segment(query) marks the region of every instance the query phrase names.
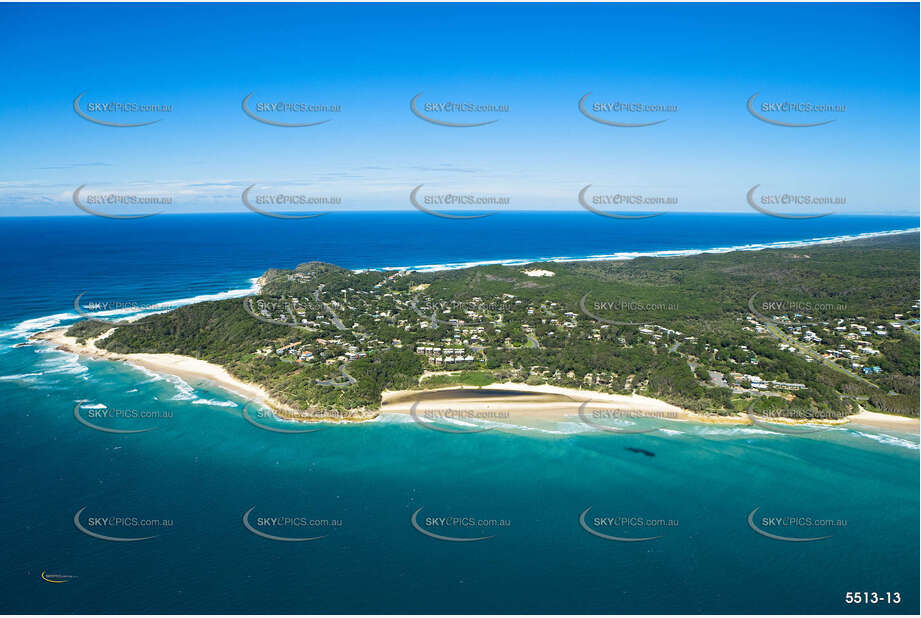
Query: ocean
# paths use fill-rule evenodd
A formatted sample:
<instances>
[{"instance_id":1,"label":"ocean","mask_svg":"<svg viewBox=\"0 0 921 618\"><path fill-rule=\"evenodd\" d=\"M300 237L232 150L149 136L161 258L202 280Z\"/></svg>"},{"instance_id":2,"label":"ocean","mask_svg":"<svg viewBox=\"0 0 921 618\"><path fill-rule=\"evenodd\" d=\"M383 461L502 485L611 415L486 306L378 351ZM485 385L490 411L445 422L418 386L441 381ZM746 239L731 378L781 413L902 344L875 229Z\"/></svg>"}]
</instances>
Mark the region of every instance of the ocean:
<instances>
[{"instance_id":1,"label":"ocean","mask_svg":"<svg viewBox=\"0 0 921 618\"><path fill-rule=\"evenodd\" d=\"M264 431L243 419L244 399L213 386L37 346L13 347L35 331L75 321L74 297L83 292L147 303L177 304L246 295L264 270L318 259L354 269L406 267L433 270L480 264L580 258L610 259L783 246L918 228L918 218L834 216L812 221L777 220L759 215L670 215L643 221L608 221L583 213L506 213L477 221L449 221L414 213L355 213L288 222L251 215L164 215L136 221L112 221L90 217L14 218L0 220L3 304L0 308L0 393L6 403L2 417L3 515L0 607L6 612L69 613L677 613L918 613L919 435L852 425L803 435L780 434L760 427L667 422L656 433L615 435L564 422L555 427L454 435L427 429L400 415L298 435ZM128 434L97 431L75 420L105 409L141 413L106 426L150 430ZM848 604L847 593L876 594L876 603Z\"/></svg>"}]
</instances>

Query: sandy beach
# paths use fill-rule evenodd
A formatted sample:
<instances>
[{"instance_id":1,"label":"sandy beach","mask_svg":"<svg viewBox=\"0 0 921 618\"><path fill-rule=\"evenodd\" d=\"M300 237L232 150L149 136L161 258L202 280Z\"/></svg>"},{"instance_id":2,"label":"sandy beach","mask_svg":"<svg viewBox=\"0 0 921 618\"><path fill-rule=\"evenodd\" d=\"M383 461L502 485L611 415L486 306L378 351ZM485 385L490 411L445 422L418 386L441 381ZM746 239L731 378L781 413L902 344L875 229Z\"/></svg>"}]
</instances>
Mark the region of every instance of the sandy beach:
<instances>
[{"instance_id":1,"label":"sandy beach","mask_svg":"<svg viewBox=\"0 0 921 618\"><path fill-rule=\"evenodd\" d=\"M848 417L849 423L906 432L918 433L920 424L918 419L880 413L868 411L861 408L861 412L857 414Z\"/></svg>"},{"instance_id":2,"label":"sandy beach","mask_svg":"<svg viewBox=\"0 0 921 618\"><path fill-rule=\"evenodd\" d=\"M214 383L224 389L242 396L254 403L264 405L281 414L296 416L298 411L274 399L260 386L242 381L229 374L224 368L215 364L185 356L172 354L149 354L145 353L123 354L115 353L98 347L96 343L112 332L111 330L84 343L78 342L75 337L65 336L66 326L41 332L33 336L32 340L49 342L59 349L92 358L124 362L147 369L154 372L177 376L185 380L206 380Z\"/></svg>"},{"instance_id":3,"label":"sandy beach","mask_svg":"<svg viewBox=\"0 0 921 618\"><path fill-rule=\"evenodd\" d=\"M427 390L384 391L380 411L371 411L352 420L370 420L382 413L441 417L449 421L478 423L484 421L529 427L546 427L556 423L596 421L602 426L611 419L641 420L650 419L732 425L751 425L753 420L746 415L705 415L692 412L659 400L639 395L621 395L547 385L528 385L510 382L493 384L483 388L458 386ZM291 420L329 420L283 403L274 398L261 386L240 380L218 365L182 355L140 353L118 354L99 347L95 344L113 331L108 332L82 343L66 335L66 326L37 333L32 340L49 342L62 350L93 358L124 362L159 373L177 376L185 380L204 380L272 410L279 416ZM860 413L838 421L806 421L799 419L770 418L768 422L794 425L812 423L839 425L852 424L911 433L920 432L919 420L861 410Z\"/></svg>"},{"instance_id":4,"label":"sandy beach","mask_svg":"<svg viewBox=\"0 0 921 618\"><path fill-rule=\"evenodd\" d=\"M754 422L748 415L708 415L695 413L659 400L639 395L620 395L546 385L533 386L516 383L500 383L481 388L457 386L425 391L411 390L383 392L382 413L414 414L418 417L442 417L449 421L474 422L490 421L532 427L564 422L595 422L599 425L609 424L607 419L624 419L630 421L649 419L731 425L750 425ZM855 424L910 433L919 433L919 420L871 412L862 409L861 413L839 420L822 421L785 418L763 419L769 423L792 425L814 424L837 425ZM507 391L508 395L504 397L500 391Z\"/></svg>"},{"instance_id":5,"label":"sandy beach","mask_svg":"<svg viewBox=\"0 0 921 618\"><path fill-rule=\"evenodd\" d=\"M442 417L449 421L474 423L488 421L526 427L537 427L569 422L581 422L581 416L588 418L657 418L667 420L689 420L689 413L683 409L658 400L637 395L628 396L602 393L545 385L526 385L514 383L500 383L482 387L450 387L428 390L384 391L382 398L381 412L393 414L414 414L417 418ZM739 421L726 419L729 423Z\"/></svg>"}]
</instances>

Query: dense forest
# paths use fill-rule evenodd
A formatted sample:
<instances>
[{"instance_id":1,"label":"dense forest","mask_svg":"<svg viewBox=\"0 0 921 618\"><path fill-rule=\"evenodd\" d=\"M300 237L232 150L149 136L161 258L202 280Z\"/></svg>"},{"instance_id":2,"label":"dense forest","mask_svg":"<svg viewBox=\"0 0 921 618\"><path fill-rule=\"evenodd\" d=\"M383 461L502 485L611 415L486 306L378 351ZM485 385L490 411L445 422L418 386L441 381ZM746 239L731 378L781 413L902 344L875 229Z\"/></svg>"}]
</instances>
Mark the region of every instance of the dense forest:
<instances>
[{"instance_id":1,"label":"dense forest","mask_svg":"<svg viewBox=\"0 0 921 618\"><path fill-rule=\"evenodd\" d=\"M68 333L84 339L115 329L97 344L112 351L184 354L222 365L239 378L264 385L278 398L301 409L342 411L378 408L382 390L420 387L420 375L432 367L415 346L467 337L471 326L480 326L474 358L456 367L459 384L475 375L475 383L509 380L648 394L693 410L721 413L782 410L789 416L844 416L857 406L898 414L918 415L919 355L917 331L919 275L917 233L855 242L790 249L631 260L539 264L554 276L531 277L523 266L487 266L431 273L353 272L319 261L300 265L295 270L271 269L263 275L263 288L257 297L199 303L125 324L88 320L74 325ZM853 321L888 324L897 313L905 316L906 326L878 341L877 374L863 376L782 345L784 323L777 333L752 319L755 302L763 319L781 314L808 321L804 328L824 328L823 345L843 348L842 328ZM806 385L790 394L751 398L714 383L709 373L755 373L765 380ZM253 309L269 304L302 310L289 324L260 319ZM274 351L308 343L322 362L298 362ZM452 378L439 376L425 385L450 383ZM352 349L362 353L338 363ZM341 375L351 376L355 382L344 386Z\"/></svg>"}]
</instances>

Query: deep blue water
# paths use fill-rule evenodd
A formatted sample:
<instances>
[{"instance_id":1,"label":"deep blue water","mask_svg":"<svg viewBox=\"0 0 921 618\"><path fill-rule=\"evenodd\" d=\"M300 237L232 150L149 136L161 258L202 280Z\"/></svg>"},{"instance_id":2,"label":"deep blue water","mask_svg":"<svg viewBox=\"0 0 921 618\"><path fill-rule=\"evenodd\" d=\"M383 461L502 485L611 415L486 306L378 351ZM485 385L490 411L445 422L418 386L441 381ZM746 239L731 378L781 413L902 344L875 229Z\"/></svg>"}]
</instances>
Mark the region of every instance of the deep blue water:
<instances>
[{"instance_id":1,"label":"deep blue water","mask_svg":"<svg viewBox=\"0 0 921 618\"><path fill-rule=\"evenodd\" d=\"M32 331L71 320L73 296L86 290L144 301L164 301L245 289L264 269L318 259L358 268L728 247L918 227L917 219L834 217L809 223L739 215L663 217L645 222L610 222L578 215L526 214L460 223L410 215L364 214L291 222L244 216L165 216L131 222L77 218L1 220L3 305L0 315L0 463L3 467L0 608L8 612L210 613L271 612L789 613L918 612L918 436L854 426L797 437L752 428L673 423L654 433L628 436L574 431L568 423L549 430L446 435L397 418L297 436L259 430L242 419L243 400L205 383L187 383L114 363L90 360L42 347L11 348ZM847 521L819 542L785 542L756 534L745 519L757 507L761 516L803 516ZM655 541L625 543L592 536L579 525L579 515L590 506L594 515L674 520L678 525L654 528ZM509 526L428 530L455 536L495 535L486 541L457 543L436 540L413 529L409 517L421 507L420 517L455 516L508 520ZM309 542L276 542L251 534L241 522L251 506L254 514L341 520L341 526L260 528L284 536L329 535ZM148 433L120 435L95 431L74 420L74 406L85 418L97 408L170 412L168 419L116 421L112 428L155 427ZM845 592L899 592L901 604L857 607L845 604ZM91 518L107 516L167 519L165 526L91 526ZM77 531L73 516L84 507L81 525L111 536L159 536L139 542L106 542ZM799 525L771 531L791 537L813 536L813 529ZM596 528L620 536L646 535L650 528ZM77 576L61 585L42 581L41 573Z\"/></svg>"},{"instance_id":2,"label":"deep blue water","mask_svg":"<svg viewBox=\"0 0 921 618\"><path fill-rule=\"evenodd\" d=\"M606 219L590 213L502 213L485 219L462 221L447 220L418 213L333 213L311 220L278 220L251 214L203 215L164 215L133 221L108 220L96 217L0 218L0 287L5 293L0 319L43 316L69 307L80 291L157 302L249 286L248 281L271 267L292 268L303 261L320 260L351 268L417 267L475 263L493 260L532 260L735 247L919 228L919 218L879 216L832 216L820 219L795 221L754 214L701 215L672 213L652 219L627 221Z\"/></svg>"}]
</instances>

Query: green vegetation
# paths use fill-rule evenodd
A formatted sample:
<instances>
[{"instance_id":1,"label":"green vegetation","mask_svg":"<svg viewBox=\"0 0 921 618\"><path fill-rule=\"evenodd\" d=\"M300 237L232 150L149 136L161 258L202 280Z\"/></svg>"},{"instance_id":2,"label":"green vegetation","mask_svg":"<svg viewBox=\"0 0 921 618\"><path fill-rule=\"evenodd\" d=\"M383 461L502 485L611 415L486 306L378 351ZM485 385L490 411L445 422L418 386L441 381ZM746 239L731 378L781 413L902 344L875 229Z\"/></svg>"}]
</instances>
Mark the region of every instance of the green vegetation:
<instances>
[{"instance_id":1,"label":"green vegetation","mask_svg":"<svg viewBox=\"0 0 921 618\"><path fill-rule=\"evenodd\" d=\"M456 373L427 376L421 382L421 386L427 388L438 388L450 386L471 386L482 387L497 382L497 377L493 372L485 371L461 371Z\"/></svg>"},{"instance_id":2,"label":"green vegetation","mask_svg":"<svg viewBox=\"0 0 921 618\"><path fill-rule=\"evenodd\" d=\"M793 417L843 417L859 405L885 412L917 416L919 384L918 323L918 235L912 234L865 241L803 248L625 261L541 264L555 276L530 277L521 266L489 266L435 273L353 272L316 261L290 270L271 269L264 276L264 287L257 297L201 303L120 326L98 344L113 351L185 354L222 365L239 378L264 385L276 397L302 409L347 411L378 408L383 390L465 384L483 386L498 381L555 385L617 393L642 393L697 411L726 414L746 409ZM72 327L68 333L83 339L97 336L113 325L88 320ZM451 373L429 376L419 384L425 370Z\"/></svg>"},{"instance_id":3,"label":"green vegetation","mask_svg":"<svg viewBox=\"0 0 921 618\"><path fill-rule=\"evenodd\" d=\"M68 331L67 335L76 337L77 341L82 344L88 339L97 337L114 327L111 323L99 320L84 320L73 325Z\"/></svg>"}]
</instances>

